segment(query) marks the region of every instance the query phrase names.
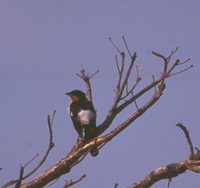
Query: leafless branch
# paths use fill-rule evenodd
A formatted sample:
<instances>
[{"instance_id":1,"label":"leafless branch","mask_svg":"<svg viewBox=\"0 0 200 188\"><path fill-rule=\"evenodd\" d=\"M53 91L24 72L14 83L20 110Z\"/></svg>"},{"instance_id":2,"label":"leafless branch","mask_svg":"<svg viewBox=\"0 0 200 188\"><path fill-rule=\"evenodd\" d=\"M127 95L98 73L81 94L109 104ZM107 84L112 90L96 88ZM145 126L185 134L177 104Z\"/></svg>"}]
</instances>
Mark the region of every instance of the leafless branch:
<instances>
[{"instance_id":1,"label":"leafless branch","mask_svg":"<svg viewBox=\"0 0 200 188\"><path fill-rule=\"evenodd\" d=\"M142 79L139 75L139 66L136 65L136 74L137 78L136 79L135 84L132 85L131 89L127 89L126 94L125 95L120 97L120 100L122 100L126 98L127 98L131 93L132 95L134 90L141 80ZM137 102L135 101L134 101L135 103Z\"/></svg>"},{"instance_id":2,"label":"leafless branch","mask_svg":"<svg viewBox=\"0 0 200 188\"><path fill-rule=\"evenodd\" d=\"M32 162L39 156L38 152L34 157L23 166L25 168Z\"/></svg>"},{"instance_id":3,"label":"leafless branch","mask_svg":"<svg viewBox=\"0 0 200 188\"><path fill-rule=\"evenodd\" d=\"M22 165L20 168L20 173L18 181L15 186L15 188L19 188L21 185L23 178L24 171L24 167Z\"/></svg>"},{"instance_id":4,"label":"leafless branch","mask_svg":"<svg viewBox=\"0 0 200 188\"><path fill-rule=\"evenodd\" d=\"M55 179L59 177L63 174L69 172L69 171L73 165L78 163L76 162L79 161L83 155L89 151L94 145L98 147L104 143L109 141L122 131L128 126L136 119L139 117L158 100L162 93L165 87L164 83L161 83L161 84L157 93L153 96L151 100L148 101L148 103L134 113L125 121L121 124L115 129L106 135L95 140L95 139L81 146L80 148L78 147L76 152L71 153L71 155L69 155L61 161L52 167L44 173L37 177L37 179L33 180L34 181L28 183L21 186L21 188L29 187L30 184L36 186L42 186L44 185L51 180ZM49 177L48 182L46 177Z\"/></svg>"},{"instance_id":5,"label":"leafless branch","mask_svg":"<svg viewBox=\"0 0 200 188\"><path fill-rule=\"evenodd\" d=\"M119 56L115 55L115 60L118 72L118 74L120 74L120 70L118 61L118 57Z\"/></svg>"},{"instance_id":6,"label":"leafless branch","mask_svg":"<svg viewBox=\"0 0 200 188\"><path fill-rule=\"evenodd\" d=\"M192 59L190 58L189 58L184 61L179 63L179 65L185 64L186 63L190 61Z\"/></svg>"},{"instance_id":7,"label":"leafless branch","mask_svg":"<svg viewBox=\"0 0 200 188\"><path fill-rule=\"evenodd\" d=\"M150 187L155 183L163 179L169 179L168 186L169 188L169 185L173 177L175 177L181 174L186 172L186 170L189 170L196 173L200 173L200 158L196 158L194 157L195 155L193 150L193 146L189 135L189 131L187 129L183 124L179 123L175 126L177 126L182 129L185 135L187 140L190 147L190 154L193 153L194 155L188 159L185 160L178 163L176 163L168 164L168 165L157 168L154 170L142 180L129 186L129 188L145 188Z\"/></svg>"},{"instance_id":8,"label":"leafless branch","mask_svg":"<svg viewBox=\"0 0 200 188\"><path fill-rule=\"evenodd\" d=\"M154 79L152 83L151 83L135 94L129 99L126 98L126 102L125 100L122 104L118 105L121 98L123 98L122 95L123 91L124 93L124 88L128 81L130 73L130 69L131 70L136 59L136 52L133 57L130 65L123 82L122 85L115 98L115 100L107 114L107 116L105 120L102 124L98 126L98 135L102 134L111 124L113 120L116 116L118 114L134 102L135 103L137 99L141 97L153 88L155 89L157 85L158 85L167 78L168 78L172 75L175 68L181 63L180 60L176 60L172 65L171 67L167 66L169 65L169 60L171 59L172 55L174 55L178 49L173 50L168 57L166 57L160 53L153 51L152 54L160 58L164 61L163 72L159 79L154 80L156 79Z\"/></svg>"},{"instance_id":9,"label":"leafless branch","mask_svg":"<svg viewBox=\"0 0 200 188\"><path fill-rule=\"evenodd\" d=\"M115 49L120 55L121 53L121 52L114 42L113 41L111 37L108 38Z\"/></svg>"},{"instance_id":10,"label":"leafless branch","mask_svg":"<svg viewBox=\"0 0 200 188\"><path fill-rule=\"evenodd\" d=\"M174 56L179 49L179 47L176 47L176 49L171 51L171 52L167 58L166 58L169 62L171 60L172 56Z\"/></svg>"},{"instance_id":11,"label":"leafless branch","mask_svg":"<svg viewBox=\"0 0 200 188\"><path fill-rule=\"evenodd\" d=\"M156 94L157 91L156 84L154 87L154 91ZM153 83L155 82L155 77L156 76L152 75Z\"/></svg>"},{"instance_id":12,"label":"leafless branch","mask_svg":"<svg viewBox=\"0 0 200 188\"><path fill-rule=\"evenodd\" d=\"M193 68L193 65L191 65L186 68L180 71L173 73L168 77L170 77L180 74L187 71L192 68Z\"/></svg>"},{"instance_id":13,"label":"leafless branch","mask_svg":"<svg viewBox=\"0 0 200 188\"><path fill-rule=\"evenodd\" d=\"M194 66L192 65L191 65L184 69L176 72L173 72L173 71L177 66L182 65L188 62L189 60L190 62L190 58L189 58L186 60L182 62L178 59L175 61L171 68L168 69L168 66L172 56L178 51L178 47L173 51L172 49L172 51L168 57L165 57L161 54L157 52L153 51L152 50L152 54L156 56L161 58L163 60L164 64L163 78L164 77L169 77L177 75L189 70L190 69Z\"/></svg>"},{"instance_id":14,"label":"leafless branch","mask_svg":"<svg viewBox=\"0 0 200 188\"><path fill-rule=\"evenodd\" d=\"M44 156L38 164L32 171L27 174L28 175L23 176L24 172L24 168L32 162L39 154L38 154L32 159L23 167L21 167L20 173L20 177L19 179L15 179L8 182L4 185L3 184L2 188L6 188L12 185L21 183L22 181L23 180L29 177L37 171L43 164L46 160L51 150L54 146L53 139L53 133L52 129L54 117L55 117L56 111L54 111L52 116L51 118L49 114L48 117L48 125L50 137L49 140L49 145L47 150ZM22 176L24 177L21 177Z\"/></svg>"},{"instance_id":15,"label":"leafless branch","mask_svg":"<svg viewBox=\"0 0 200 188\"><path fill-rule=\"evenodd\" d=\"M80 71L80 75L79 73L75 74L82 79L86 84L86 95L88 100L92 102L93 101L92 98L92 90L90 82L90 79L94 77L99 71L100 70L95 71L91 76L88 74L86 72L84 68L83 67Z\"/></svg>"},{"instance_id":16,"label":"leafless branch","mask_svg":"<svg viewBox=\"0 0 200 188\"><path fill-rule=\"evenodd\" d=\"M121 88L116 92L115 101L112 107L113 109L114 110L117 106L119 102L123 97L122 96L125 88L127 84L128 80L130 76L130 74L136 59L136 54L135 52L132 58L131 62L129 66L124 79L122 83L122 85L121 82L121 78L122 74L120 77L120 84L118 81L118 85L119 84L122 86L118 87Z\"/></svg>"},{"instance_id":17,"label":"leafless branch","mask_svg":"<svg viewBox=\"0 0 200 188\"><path fill-rule=\"evenodd\" d=\"M125 60L125 53L118 48L110 37L109 39L112 44L121 57L120 65L116 55L116 63L118 74L118 78L116 83L115 94L113 103L108 111L105 119L97 128L96 137L88 142L78 142L74 145L69 153L65 157L31 181L21 185L21 181L20 184L20 188L42 187L48 184L48 183L57 179L63 175L69 173L72 168L83 160L94 146L100 149L124 130L140 117L160 99L166 87L165 80L171 76L178 73L173 71L179 65L187 63L177 60L173 63L169 63L175 53L177 52L178 48L173 51L166 57L158 52L153 51L152 54L162 59L163 63L163 72L159 78L155 78L148 84L138 91L135 91L136 86L138 85L141 79L139 73L139 69L136 65L136 81L129 87L128 82L130 86L130 76L134 68L134 64L137 57L136 53L131 54L126 41L124 37L122 37L127 50L131 58L131 62L126 67ZM169 179L183 173L188 169L192 171L198 171L200 166L199 151L195 155L193 150L194 158L193 158L177 163L158 168L152 172L140 182L132 185L129 187L140 187L137 185L151 185L160 179L167 178ZM54 145L52 128L55 111L52 116L52 118L48 115L48 122L50 138L49 147L44 157L38 165L27 175L20 179L16 180L12 185L30 176L44 163L51 149ZM114 127L111 131L104 135L100 136L112 123L116 116L118 116L121 112L132 104L136 104L136 110L128 115L126 119L120 124L113 126ZM86 72L82 67L80 73L76 75L81 78L85 82L87 98L92 102L92 91L90 81L98 72L98 70L90 76ZM140 97L154 89L153 95L139 107L136 102ZM68 187L82 180L82 176L79 180L73 182L72 180L67 182L65 186ZM186 69L179 72L183 73Z\"/></svg>"},{"instance_id":18,"label":"leafless branch","mask_svg":"<svg viewBox=\"0 0 200 188\"><path fill-rule=\"evenodd\" d=\"M90 79L96 75L99 71L99 70L95 71L89 78Z\"/></svg>"},{"instance_id":19,"label":"leafless branch","mask_svg":"<svg viewBox=\"0 0 200 188\"><path fill-rule=\"evenodd\" d=\"M126 40L124 36L122 36L123 41L127 50L130 57L132 58L131 52L130 51Z\"/></svg>"},{"instance_id":20,"label":"leafless branch","mask_svg":"<svg viewBox=\"0 0 200 188\"><path fill-rule=\"evenodd\" d=\"M120 53L122 60L121 59L122 63L121 61L121 67L119 68L118 60L117 59L117 55L116 58L116 63L118 71L118 79L115 92L117 93L115 94L119 93L119 92L121 88L119 87L121 87L121 83L124 71L125 61L125 54L124 53Z\"/></svg>"}]
</instances>

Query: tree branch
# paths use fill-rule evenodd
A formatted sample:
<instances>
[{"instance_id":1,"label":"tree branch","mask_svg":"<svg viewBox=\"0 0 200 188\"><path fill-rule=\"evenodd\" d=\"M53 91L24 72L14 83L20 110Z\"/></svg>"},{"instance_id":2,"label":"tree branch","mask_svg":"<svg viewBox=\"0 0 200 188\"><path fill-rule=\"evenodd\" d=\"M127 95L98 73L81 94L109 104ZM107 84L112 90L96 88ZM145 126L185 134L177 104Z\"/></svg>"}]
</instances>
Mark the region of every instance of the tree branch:
<instances>
[{"instance_id":1,"label":"tree branch","mask_svg":"<svg viewBox=\"0 0 200 188\"><path fill-rule=\"evenodd\" d=\"M134 91L141 78L138 71L138 67L136 65L136 82L128 89L128 81L130 80L130 76L136 60L136 53L131 54L126 41L123 36L123 40L127 50L131 58L131 62L125 70L125 53L119 50L110 37L109 39L114 47L121 56L121 66L119 66L117 56L116 57L116 64L118 72L118 78L116 83L116 87L114 101L110 108L104 121L98 126L97 125L96 137L86 143L80 142L82 141L76 143L68 154L58 162L35 178L29 182L21 185L21 181L31 175L37 170L38 170L47 158L50 151L54 145L53 140L53 134L52 129L55 112L53 114L51 119L48 115L48 122L50 138L49 147L44 157L41 161L28 175L12 181L12 184L5 184L4 188L17 183L20 188L29 188L42 187L46 185L50 182L57 179L61 176L70 172L72 168L83 160L94 146L99 149L103 147L111 140L133 123L136 119L140 117L159 100L166 87L165 80L171 76L177 74L177 72L173 72L178 65L185 64L185 62L180 62L180 60L176 60L170 68L169 64L171 58L179 48L173 51L166 57L157 52L153 51L152 54L162 59L164 63L163 72L160 77L156 79L153 76L153 81L137 92ZM182 173L187 169L195 171L199 171L199 159L200 153L199 151L195 154L193 150L194 157L182 162L165 166L155 170L139 183L146 182L150 184L154 182L158 179L164 177L170 178ZM115 128L104 136L100 136L112 123L115 117L117 116L126 108L132 104L136 104L136 110L127 116L127 117L121 124L114 126ZM97 71L90 77L82 67L80 74L76 74L85 82L87 97L89 101L93 102L92 97L92 90L90 82L91 78L99 72ZM140 107L137 106L136 100L141 97L154 88L154 94ZM74 182L81 181L82 178ZM23 176L23 172L19 173ZM166 173L170 173L167 177ZM183 70L179 72L184 72Z\"/></svg>"},{"instance_id":2,"label":"tree branch","mask_svg":"<svg viewBox=\"0 0 200 188\"><path fill-rule=\"evenodd\" d=\"M189 146L190 152L190 154L189 159L193 159L195 155L194 153L194 149L191 138L190 139L189 131L187 129L182 123L179 123L175 125L180 128L181 128L184 133Z\"/></svg>"},{"instance_id":3,"label":"tree branch","mask_svg":"<svg viewBox=\"0 0 200 188\"><path fill-rule=\"evenodd\" d=\"M96 72L94 72L90 77L89 74L88 75L83 67L80 71L80 74L77 73L78 78L79 77L85 82L86 86L86 93L87 99L91 102L93 102L92 95L92 90L90 82L90 79L94 77L99 71L98 69Z\"/></svg>"},{"instance_id":4,"label":"tree branch","mask_svg":"<svg viewBox=\"0 0 200 188\"><path fill-rule=\"evenodd\" d=\"M181 174L186 172L186 170L189 170L196 173L200 173L200 157L198 151L197 154L194 154L192 142L189 135L189 131L187 129L183 124L179 123L175 126L177 126L180 128L181 128L185 135L187 140L190 147L190 154L193 153L193 157L189 157L189 159L187 159L178 163L176 163L168 164L168 165L157 168L154 170L142 180L129 186L129 188L146 188L150 187L155 183L163 179L169 179L169 183L170 182L172 178L177 176Z\"/></svg>"},{"instance_id":5,"label":"tree branch","mask_svg":"<svg viewBox=\"0 0 200 188\"><path fill-rule=\"evenodd\" d=\"M44 156L38 164L32 171L27 174L28 175L23 176L24 174L24 168L34 160L39 154L38 154L23 167L21 165L20 175L19 179L15 179L8 182L4 185L3 184L2 188L6 188L12 185L17 184L16 186L19 185L21 185L22 180L24 180L29 177L37 171L43 164L46 160L51 150L54 146L53 139L53 133L52 129L54 117L55 117L56 111L54 111L52 116L51 118L49 114L48 117L48 125L50 138L49 139L49 145L47 150Z\"/></svg>"},{"instance_id":6,"label":"tree branch","mask_svg":"<svg viewBox=\"0 0 200 188\"><path fill-rule=\"evenodd\" d=\"M158 168L153 171L142 180L137 183L134 183L127 188L148 188L152 186L155 183L163 179L168 179L174 177L183 173L187 170L185 162L183 160L183 162L171 164L161 167Z\"/></svg>"}]
</instances>

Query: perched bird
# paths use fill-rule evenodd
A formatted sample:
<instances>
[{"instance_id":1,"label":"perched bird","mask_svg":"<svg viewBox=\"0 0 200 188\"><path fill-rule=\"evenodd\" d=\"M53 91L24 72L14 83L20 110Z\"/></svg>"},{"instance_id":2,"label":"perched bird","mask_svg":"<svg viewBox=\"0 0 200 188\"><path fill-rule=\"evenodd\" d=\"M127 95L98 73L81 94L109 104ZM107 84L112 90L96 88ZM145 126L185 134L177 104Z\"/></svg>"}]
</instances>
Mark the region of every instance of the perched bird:
<instances>
[{"instance_id":1,"label":"perched bird","mask_svg":"<svg viewBox=\"0 0 200 188\"><path fill-rule=\"evenodd\" d=\"M70 116L72 120L74 127L78 134L81 139L85 141L89 141L90 140L96 136L96 112L92 103L86 98L86 94L83 92L79 90L74 90L65 94L71 97L71 102L69 108ZM92 148L90 152L92 156L96 156L98 153L98 151L96 147L94 148Z\"/></svg>"}]
</instances>

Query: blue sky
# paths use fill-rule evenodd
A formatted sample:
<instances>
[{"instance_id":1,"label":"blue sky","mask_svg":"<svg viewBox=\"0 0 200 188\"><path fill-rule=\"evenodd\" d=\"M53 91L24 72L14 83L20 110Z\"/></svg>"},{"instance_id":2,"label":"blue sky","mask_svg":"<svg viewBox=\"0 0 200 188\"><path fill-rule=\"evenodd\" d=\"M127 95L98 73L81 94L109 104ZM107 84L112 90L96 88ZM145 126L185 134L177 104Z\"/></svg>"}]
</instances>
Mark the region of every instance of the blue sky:
<instances>
[{"instance_id":1,"label":"blue sky","mask_svg":"<svg viewBox=\"0 0 200 188\"><path fill-rule=\"evenodd\" d=\"M56 145L45 164L36 175L51 166L65 156L75 142L77 135L72 126L70 118L67 112L67 107L70 101L64 94L74 88L84 90L84 84L76 75L82 66L90 73L100 71L92 80L94 102L98 116L98 124L104 120L108 107L112 104L116 77L115 57L116 52L107 38L111 36L120 49L125 49L121 36L125 36L131 50L138 53L137 63L142 66L140 72L143 79L141 87L150 82L152 74L159 76L161 69L161 61L150 54L154 50L166 55L173 49L179 46L179 50L175 57L184 60L190 57L194 68L184 74L171 78L167 82L167 88L161 100L131 126L100 151L100 155L96 158L88 157L79 165L74 168L71 173L61 178L59 182L51 187L62 187L65 179L76 179L85 173L88 177L74 187L113 187L116 182L121 187L125 187L142 178L155 168L170 163L178 162L188 157L188 148L183 133L174 125L178 122L184 123L190 131L195 146L200 147L199 133L200 129L199 124L200 87L199 80L200 67L199 63L200 55L199 51L200 41L200 4L198 0L167 1L151 0L147 1L135 0L87 1L41 0L28 1L24 0L15 1L4 0L0 2L0 112L0 144L0 166L4 168L0 173L1 184L18 176L20 164L24 164L28 161L37 153L43 154L48 143L47 114L57 111L54 123L54 141ZM189 187L193 181L193 188L200 187L199 175L189 172L172 180L172 187ZM168 181L164 180L152 187L158 188L167 186ZM112 129L125 118L125 113L114 122ZM134 110L134 106L126 111L128 113ZM139 105L145 101L140 100Z\"/></svg>"}]
</instances>

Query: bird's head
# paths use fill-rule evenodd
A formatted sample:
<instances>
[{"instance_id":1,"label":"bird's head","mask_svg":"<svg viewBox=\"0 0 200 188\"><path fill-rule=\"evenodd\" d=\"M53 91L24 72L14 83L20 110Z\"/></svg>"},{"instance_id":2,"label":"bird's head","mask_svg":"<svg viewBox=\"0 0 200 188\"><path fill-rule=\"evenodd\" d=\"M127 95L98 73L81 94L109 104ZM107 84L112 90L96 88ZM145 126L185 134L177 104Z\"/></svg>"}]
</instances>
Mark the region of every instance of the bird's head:
<instances>
[{"instance_id":1,"label":"bird's head","mask_svg":"<svg viewBox=\"0 0 200 188\"><path fill-rule=\"evenodd\" d=\"M86 94L83 92L79 90L74 90L65 94L69 96L70 96L70 97L73 103L74 102L75 102L79 100L85 100L86 98Z\"/></svg>"}]
</instances>

